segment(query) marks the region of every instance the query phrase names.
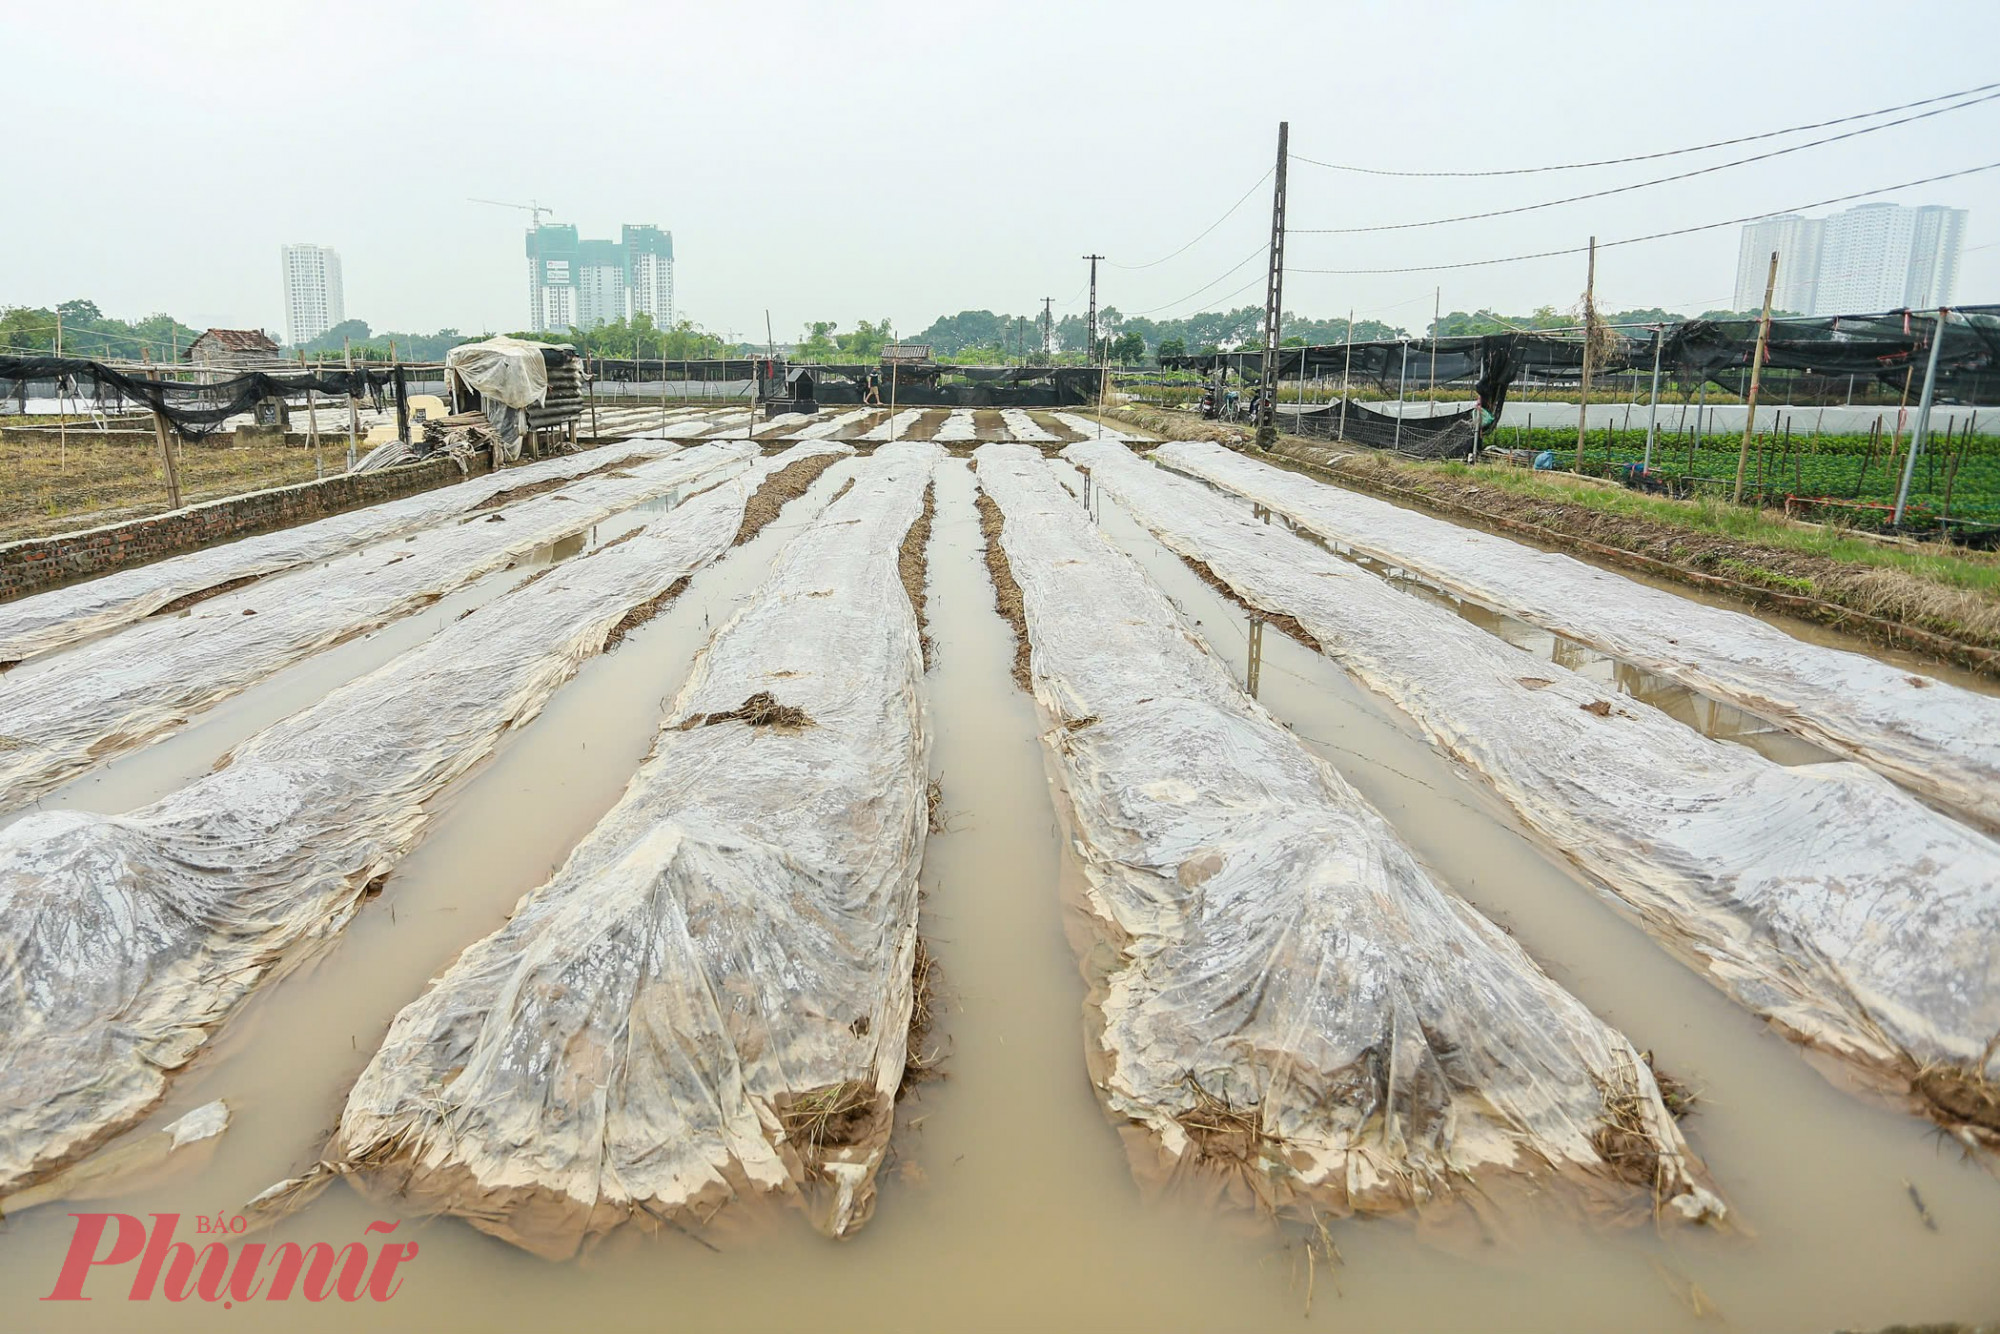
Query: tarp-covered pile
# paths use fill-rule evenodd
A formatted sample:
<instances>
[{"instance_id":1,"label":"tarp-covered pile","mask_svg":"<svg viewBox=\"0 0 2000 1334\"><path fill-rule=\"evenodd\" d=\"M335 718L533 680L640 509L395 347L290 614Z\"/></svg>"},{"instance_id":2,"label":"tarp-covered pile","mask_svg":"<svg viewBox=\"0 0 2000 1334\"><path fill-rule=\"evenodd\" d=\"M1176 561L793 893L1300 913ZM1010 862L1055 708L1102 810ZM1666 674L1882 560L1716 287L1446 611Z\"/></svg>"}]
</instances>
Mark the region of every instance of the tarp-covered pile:
<instances>
[{"instance_id":1,"label":"tarp-covered pile","mask_svg":"<svg viewBox=\"0 0 2000 1334\"><path fill-rule=\"evenodd\" d=\"M601 646L618 620L728 549L755 484L783 461L769 459L655 519L634 538L581 555L447 627L415 649L243 743L217 771L151 805L119 817L71 810L31 814L0 834L0 1196L139 1119L238 1001L266 975L340 932L371 882L385 874L418 839L427 821L425 803L490 754L502 732L525 722Z\"/></svg>"},{"instance_id":2,"label":"tarp-covered pile","mask_svg":"<svg viewBox=\"0 0 2000 1334\"><path fill-rule=\"evenodd\" d=\"M1408 713L1436 745L1487 778L1532 829L1636 910L1645 924L1739 1001L1804 1040L1847 1059L1875 1084L1916 1097L1923 1111L1971 1136L2000 1136L2000 1103L1990 1085L2000 1074L2000 844L1927 807L1868 769L1844 762L1785 768L1744 747L1712 740L1655 709L1509 644L1450 611L1413 596L1191 482L1109 446L1075 445L1068 453L1172 550L1202 564L1253 607L1295 617L1327 654Z\"/></svg>"},{"instance_id":3,"label":"tarp-covered pile","mask_svg":"<svg viewBox=\"0 0 2000 1334\"><path fill-rule=\"evenodd\" d=\"M1977 694L1873 657L1803 641L1750 615L1700 603L1593 566L1306 478L1205 442L1174 442L1155 452L1161 462L1261 504L1315 534L1395 565L1501 612L1575 640L1786 727L1840 755L1858 760L1991 829L2000 827L2000 698Z\"/></svg>"},{"instance_id":4,"label":"tarp-covered pile","mask_svg":"<svg viewBox=\"0 0 2000 1334\"><path fill-rule=\"evenodd\" d=\"M1476 911L1440 890L1367 802L1239 689L1138 568L1102 538L1031 447L988 444L977 453L979 482L1005 520L998 539L1025 615L1035 692L1053 724L1047 735L1088 879L1088 907L1116 956L1102 996L1104 1091L1112 1110L1148 1129L1165 1171L1190 1172L1205 1164L1236 1172L1265 1202L1352 1213L1396 1210L1446 1195L1468 1178L1561 1176L1592 1201L1633 1204L1646 1192L1685 1218L1719 1213L1641 1057ZM1127 457L1123 444L1074 447Z\"/></svg>"},{"instance_id":5,"label":"tarp-covered pile","mask_svg":"<svg viewBox=\"0 0 2000 1334\"><path fill-rule=\"evenodd\" d=\"M467 390L478 395L481 409L496 438L502 457L509 462L519 459L522 435L528 424L527 410L543 402L550 390L549 356L565 351L550 345L501 336L450 348L446 355L447 377L455 376ZM572 351L564 359L575 359Z\"/></svg>"},{"instance_id":6,"label":"tarp-covered pile","mask_svg":"<svg viewBox=\"0 0 2000 1334\"><path fill-rule=\"evenodd\" d=\"M537 549L758 452L750 444L733 442L699 447L622 471L583 480L495 512L450 523L204 601L184 616L153 620L75 651L37 673L0 676L0 734L11 741L0 753L0 810L12 809L97 764L179 728L193 715L296 661L409 613Z\"/></svg>"},{"instance_id":7,"label":"tarp-covered pile","mask_svg":"<svg viewBox=\"0 0 2000 1334\"><path fill-rule=\"evenodd\" d=\"M898 573L898 547L923 506L937 446L887 445L853 471L854 486L791 543L753 599L715 635L674 704L654 751L622 797L550 881L524 898L507 927L469 948L424 996L404 1009L350 1096L328 1161L367 1187L395 1193L397 1209L445 1210L538 1253L558 1257L625 1221L701 1220L735 1194L796 1196L824 1231L843 1234L867 1217L905 1063L917 921L917 874L928 820L919 630Z\"/></svg>"}]
</instances>

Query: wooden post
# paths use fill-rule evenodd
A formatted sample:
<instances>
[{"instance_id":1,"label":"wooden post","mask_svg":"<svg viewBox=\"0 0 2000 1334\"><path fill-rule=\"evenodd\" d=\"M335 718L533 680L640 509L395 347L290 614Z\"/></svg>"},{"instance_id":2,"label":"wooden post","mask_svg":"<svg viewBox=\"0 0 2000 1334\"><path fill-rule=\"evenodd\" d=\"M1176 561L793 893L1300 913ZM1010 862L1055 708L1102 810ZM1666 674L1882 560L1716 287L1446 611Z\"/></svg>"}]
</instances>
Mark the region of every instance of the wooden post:
<instances>
[{"instance_id":1,"label":"wooden post","mask_svg":"<svg viewBox=\"0 0 2000 1334\"><path fill-rule=\"evenodd\" d=\"M601 438L599 430L597 407L595 395L596 376L589 373L589 362L586 357L584 365L592 426L593 439ZM602 360L600 356L599 363L601 370Z\"/></svg>"},{"instance_id":2,"label":"wooden post","mask_svg":"<svg viewBox=\"0 0 2000 1334\"><path fill-rule=\"evenodd\" d=\"M1338 431L1340 439L1345 440L1345 428L1347 417L1347 401L1350 389L1351 356L1354 331L1354 309L1350 308L1346 330L1342 386L1341 391L1342 399Z\"/></svg>"},{"instance_id":3,"label":"wooden post","mask_svg":"<svg viewBox=\"0 0 2000 1334\"><path fill-rule=\"evenodd\" d=\"M64 377L59 370L57 374L59 453L59 473L66 473L66 448L67 394L63 389ZM61 314L59 309L56 315L55 338L55 356L59 360L63 354L63 327Z\"/></svg>"},{"instance_id":4,"label":"wooden post","mask_svg":"<svg viewBox=\"0 0 2000 1334\"><path fill-rule=\"evenodd\" d=\"M347 465L347 471L351 473L355 467L358 441L358 399L354 393L352 381L350 381L348 398L349 414L349 439ZM350 338L343 337L344 357L347 370L351 373L354 364Z\"/></svg>"},{"instance_id":5,"label":"wooden post","mask_svg":"<svg viewBox=\"0 0 2000 1334\"><path fill-rule=\"evenodd\" d=\"M163 469L170 511L181 508L181 492L176 463L171 446L167 421L158 408L154 406L152 413ZM148 377L156 382L162 382L161 376L156 372Z\"/></svg>"},{"instance_id":6,"label":"wooden post","mask_svg":"<svg viewBox=\"0 0 2000 1334\"><path fill-rule=\"evenodd\" d=\"M1441 286L1434 288L1434 317L1431 333L1432 345L1430 363L1429 394L1431 406L1428 416L1436 416L1436 396L1437 342L1441 332Z\"/></svg>"},{"instance_id":7,"label":"wooden post","mask_svg":"<svg viewBox=\"0 0 2000 1334\"><path fill-rule=\"evenodd\" d=\"M307 388L307 396L309 416L308 421L308 444L314 453L316 468L316 478L323 477L323 466L321 461L319 440L316 417L316 393L309 384ZM309 375L313 372L307 363L305 351L298 353L302 372Z\"/></svg>"},{"instance_id":8,"label":"wooden post","mask_svg":"<svg viewBox=\"0 0 2000 1334\"><path fill-rule=\"evenodd\" d=\"M1589 403L1595 319L1594 302L1595 236L1589 239L1587 278L1583 315L1585 338L1580 376L1576 451L1574 471L1581 475L1584 468L1587 413Z\"/></svg>"},{"instance_id":9,"label":"wooden post","mask_svg":"<svg viewBox=\"0 0 2000 1334\"><path fill-rule=\"evenodd\" d=\"M1741 505L1750 443L1753 435L1757 396L1761 380L1761 372L1769 337L1772 301L1780 254L1774 250L1770 258L1766 289L1746 401L1746 416L1739 451L1732 503Z\"/></svg>"}]
</instances>

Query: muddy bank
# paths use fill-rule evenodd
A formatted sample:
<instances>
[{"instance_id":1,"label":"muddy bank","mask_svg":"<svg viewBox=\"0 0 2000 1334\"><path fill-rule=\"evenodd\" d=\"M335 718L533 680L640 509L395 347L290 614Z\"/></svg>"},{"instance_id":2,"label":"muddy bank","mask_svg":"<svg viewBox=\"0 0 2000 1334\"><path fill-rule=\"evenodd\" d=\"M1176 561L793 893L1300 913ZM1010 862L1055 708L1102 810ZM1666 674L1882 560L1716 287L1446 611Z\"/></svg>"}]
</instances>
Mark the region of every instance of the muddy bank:
<instances>
[{"instance_id":1,"label":"muddy bank","mask_svg":"<svg viewBox=\"0 0 2000 1334\"><path fill-rule=\"evenodd\" d=\"M1642 516L1613 514L1585 505L1519 494L1466 477L1447 476L1372 453L1285 436L1271 455L1328 480L1593 557L1725 595L1755 607L1784 612L1880 643L1922 652L1984 674L2000 676L2000 603L1990 597L1944 586L1895 569L1846 562L1819 555L1662 524ZM1112 414L1171 439L1206 440L1238 448L1249 444L1250 431L1144 409L1120 408Z\"/></svg>"}]
</instances>

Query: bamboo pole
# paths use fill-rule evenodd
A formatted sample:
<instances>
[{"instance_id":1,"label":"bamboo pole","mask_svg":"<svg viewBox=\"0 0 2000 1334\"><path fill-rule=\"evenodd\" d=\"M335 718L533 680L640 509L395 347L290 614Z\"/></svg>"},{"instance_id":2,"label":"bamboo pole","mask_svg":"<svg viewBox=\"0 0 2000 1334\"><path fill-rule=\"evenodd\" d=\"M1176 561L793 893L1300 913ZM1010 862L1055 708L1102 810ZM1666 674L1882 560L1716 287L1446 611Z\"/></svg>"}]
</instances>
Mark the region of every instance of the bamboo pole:
<instances>
[{"instance_id":1,"label":"bamboo pole","mask_svg":"<svg viewBox=\"0 0 2000 1334\"><path fill-rule=\"evenodd\" d=\"M156 436L161 456L164 476L170 510L178 510L181 506L181 491L176 462L173 455L166 418L158 408L154 406L152 413ZM161 376L156 372L147 377L157 382L163 382Z\"/></svg>"},{"instance_id":2,"label":"bamboo pole","mask_svg":"<svg viewBox=\"0 0 2000 1334\"><path fill-rule=\"evenodd\" d=\"M355 468L358 440L358 399L354 392L352 381L350 380L348 397L349 419L349 435L347 465L347 470L350 474ZM350 374L353 369L353 356L350 338L344 337L343 341L345 365Z\"/></svg>"},{"instance_id":3,"label":"bamboo pole","mask_svg":"<svg viewBox=\"0 0 2000 1334\"><path fill-rule=\"evenodd\" d=\"M1350 308L1346 331L1342 387L1341 391L1342 397L1339 426L1339 438L1344 440L1347 415L1347 402L1350 386L1351 358L1354 329L1354 309Z\"/></svg>"},{"instance_id":4,"label":"bamboo pole","mask_svg":"<svg viewBox=\"0 0 2000 1334\"><path fill-rule=\"evenodd\" d=\"M1593 235L1589 240L1587 278L1583 315L1584 345L1580 377L1576 450L1574 471L1581 475L1584 468L1587 414L1589 400L1592 364L1592 347L1595 321L1594 302L1594 281L1596 241Z\"/></svg>"},{"instance_id":5,"label":"bamboo pole","mask_svg":"<svg viewBox=\"0 0 2000 1334\"><path fill-rule=\"evenodd\" d=\"M1780 254L1774 250L1770 258L1764 302L1754 354L1749 387L1746 397L1746 416L1740 447L1732 503L1741 504L1750 444L1754 428L1757 395L1761 380L1762 366L1768 344L1772 302Z\"/></svg>"},{"instance_id":6,"label":"bamboo pole","mask_svg":"<svg viewBox=\"0 0 2000 1334\"><path fill-rule=\"evenodd\" d=\"M316 417L316 393L309 385L307 389L308 411L308 444L314 453L316 469L316 478L323 478L323 466ZM303 373L312 374L307 362L306 354L302 349L299 354L299 361Z\"/></svg>"},{"instance_id":7,"label":"bamboo pole","mask_svg":"<svg viewBox=\"0 0 2000 1334\"><path fill-rule=\"evenodd\" d=\"M64 389L65 378L59 370L57 376L58 401L59 473L66 473L66 451L67 395ZM55 339L55 355L59 360L63 355L63 329L61 313L59 309L56 314Z\"/></svg>"}]
</instances>

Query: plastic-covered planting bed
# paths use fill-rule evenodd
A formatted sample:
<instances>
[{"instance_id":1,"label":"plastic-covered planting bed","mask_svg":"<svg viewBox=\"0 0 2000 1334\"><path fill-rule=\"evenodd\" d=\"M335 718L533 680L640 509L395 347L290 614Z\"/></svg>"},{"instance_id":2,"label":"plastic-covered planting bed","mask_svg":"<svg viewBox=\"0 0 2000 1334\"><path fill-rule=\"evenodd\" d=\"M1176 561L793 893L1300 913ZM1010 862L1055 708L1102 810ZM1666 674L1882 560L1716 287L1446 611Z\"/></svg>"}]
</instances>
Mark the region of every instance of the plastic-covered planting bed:
<instances>
[{"instance_id":1,"label":"plastic-covered planting bed","mask_svg":"<svg viewBox=\"0 0 2000 1334\"><path fill-rule=\"evenodd\" d=\"M522 899L508 926L474 945L399 1017L350 1095L326 1163L409 1211L444 1211L542 1255L559 1256L626 1222L703 1221L735 1195L795 1198L824 1232L844 1234L867 1218L905 1064L917 935L917 877L927 824L927 748L918 624L898 572L899 547L923 507L938 449L904 442L853 465L853 486L787 546L764 584L704 650L628 791L548 882Z\"/></svg>"},{"instance_id":2,"label":"plastic-covered planting bed","mask_svg":"<svg viewBox=\"0 0 2000 1334\"><path fill-rule=\"evenodd\" d=\"M477 514L204 601L183 616L154 620L78 650L35 674L0 679L0 810L15 809L73 776L180 727L191 715L312 654L405 615L537 549L627 509L757 455L747 442L700 447L572 484L492 513Z\"/></svg>"},{"instance_id":3,"label":"plastic-covered planting bed","mask_svg":"<svg viewBox=\"0 0 2000 1334\"><path fill-rule=\"evenodd\" d=\"M1057 442L1061 438L1042 427L1024 408L1005 408L1000 410L1009 439L1021 442Z\"/></svg>"},{"instance_id":4,"label":"plastic-covered planting bed","mask_svg":"<svg viewBox=\"0 0 2000 1334\"><path fill-rule=\"evenodd\" d=\"M1968 1137L2000 1142L2000 844L1919 802L1872 771L1848 761L1784 768L1743 747L1709 739L1658 711L1502 641L1445 609L1411 596L1190 481L1104 445L1076 445L1067 452L1171 549L1202 566L1256 609L1294 617L1330 657L1409 714L1437 746L1487 778L1533 830L1632 908L1647 928L1743 1004L1801 1040L1845 1058L1871 1085L1913 1097L1918 1108Z\"/></svg>"},{"instance_id":5,"label":"plastic-covered planting bed","mask_svg":"<svg viewBox=\"0 0 2000 1334\"><path fill-rule=\"evenodd\" d=\"M319 560L464 513L515 490L672 452L675 446L621 444L485 475L454 485L314 521L299 526L185 554L0 605L0 663L14 663L55 650L147 616L180 599L240 583Z\"/></svg>"},{"instance_id":6,"label":"plastic-covered planting bed","mask_svg":"<svg viewBox=\"0 0 2000 1334\"><path fill-rule=\"evenodd\" d=\"M822 439L836 436L861 419L869 415L869 410L857 408L839 413L829 418L817 422L787 437L793 440Z\"/></svg>"},{"instance_id":7,"label":"plastic-covered planting bed","mask_svg":"<svg viewBox=\"0 0 2000 1334\"><path fill-rule=\"evenodd\" d=\"M1804 642L1749 615L1699 603L1592 566L1305 478L1204 442L1173 442L1155 452L1161 462L1259 503L1311 532L1407 570L1462 596L1582 643L1788 728L1839 755L1859 761L1989 829L2000 829L2000 698L1979 695L1866 655Z\"/></svg>"},{"instance_id":8,"label":"plastic-covered planting bed","mask_svg":"<svg viewBox=\"0 0 2000 1334\"><path fill-rule=\"evenodd\" d=\"M1030 446L984 445L976 455L1001 602L1031 646L1033 692L1047 715L1046 741L1087 882L1085 903L1112 957L1100 990L1102 1090L1111 1109L1151 1134L1127 1137L1142 1175L1186 1176L1216 1168L1267 1205L1347 1212L1389 1212L1445 1198L1476 1178L1479 1192L1562 1179L1581 1202L1636 1213L1648 1198L1680 1217L1709 1218L1721 1210L1663 1104L1649 1067L1628 1041L1546 976L1506 934L1433 882L1372 806L1243 692L1134 563L1104 539Z\"/></svg>"},{"instance_id":9,"label":"plastic-covered planting bed","mask_svg":"<svg viewBox=\"0 0 2000 1334\"><path fill-rule=\"evenodd\" d=\"M950 412L940 426L933 439L940 443L951 443L970 442L977 438L975 412L967 409L958 409Z\"/></svg>"},{"instance_id":10,"label":"plastic-covered planting bed","mask_svg":"<svg viewBox=\"0 0 2000 1334\"><path fill-rule=\"evenodd\" d=\"M631 610L645 605L729 548L755 485L785 461L762 461L650 522L634 536L569 561L452 624L418 647L247 741L216 771L159 801L122 816L67 811L30 814L0 835L0 1195L138 1120L241 998L266 976L336 937L368 890L421 837L428 800L489 755L503 732L531 718Z\"/></svg>"},{"instance_id":11,"label":"plastic-covered planting bed","mask_svg":"<svg viewBox=\"0 0 2000 1334\"><path fill-rule=\"evenodd\" d=\"M1111 425L1072 413L1056 412L1053 416L1072 432L1086 439L1114 441L1153 442L1158 438L1144 433L1129 433Z\"/></svg>"},{"instance_id":12,"label":"plastic-covered planting bed","mask_svg":"<svg viewBox=\"0 0 2000 1334\"><path fill-rule=\"evenodd\" d=\"M888 441L905 436L916 421L922 417L924 410L920 408L901 409L856 438L867 442Z\"/></svg>"}]
</instances>

